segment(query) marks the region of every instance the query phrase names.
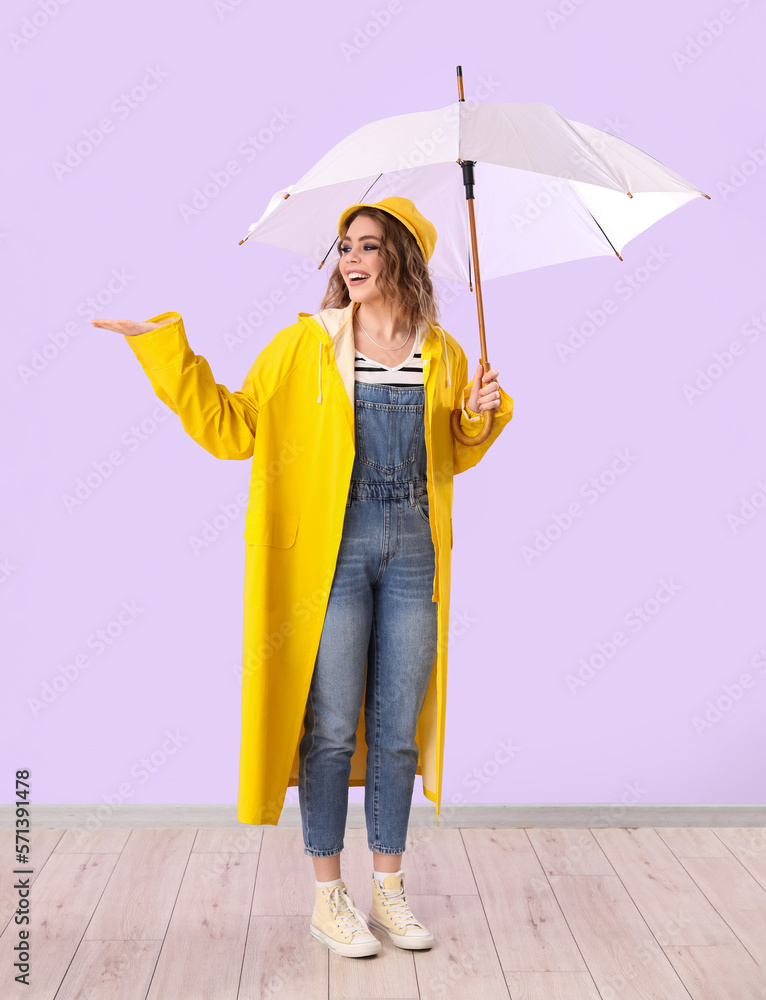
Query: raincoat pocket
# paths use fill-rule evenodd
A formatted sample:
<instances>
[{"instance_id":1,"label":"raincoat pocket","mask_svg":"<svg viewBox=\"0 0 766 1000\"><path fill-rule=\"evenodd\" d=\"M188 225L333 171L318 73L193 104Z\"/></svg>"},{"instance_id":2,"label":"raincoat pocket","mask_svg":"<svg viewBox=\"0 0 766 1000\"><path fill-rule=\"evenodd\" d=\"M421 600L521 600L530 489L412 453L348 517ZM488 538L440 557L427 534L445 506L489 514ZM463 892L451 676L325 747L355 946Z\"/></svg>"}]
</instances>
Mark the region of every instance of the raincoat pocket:
<instances>
[{"instance_id":1,"label":"raincoat pocket","mask_svg":"<svg viewBox=\"0 0 766 1000\"><path fill-rule=\"evenodd\" d=\"M284 593L287 583L295 573L295 555L293 550L299 522L299 515L256 507L248 507L244 534L247 545L247 554L245 566L245 602L248 607L269 610L279 605L280 595Z\"/></svg>"},{"instance_id":2,"label":"raincoat pocket","mask_svg":"<svg viewBox=\"0 0 766 1000\"><path fill-rule=\"evenodd\" d=\"M248 544L265 545L281 548L289 548L294 544L300 516L284 512L248 507L245 526L245 539Z\"/></svg>"}]
</instances>

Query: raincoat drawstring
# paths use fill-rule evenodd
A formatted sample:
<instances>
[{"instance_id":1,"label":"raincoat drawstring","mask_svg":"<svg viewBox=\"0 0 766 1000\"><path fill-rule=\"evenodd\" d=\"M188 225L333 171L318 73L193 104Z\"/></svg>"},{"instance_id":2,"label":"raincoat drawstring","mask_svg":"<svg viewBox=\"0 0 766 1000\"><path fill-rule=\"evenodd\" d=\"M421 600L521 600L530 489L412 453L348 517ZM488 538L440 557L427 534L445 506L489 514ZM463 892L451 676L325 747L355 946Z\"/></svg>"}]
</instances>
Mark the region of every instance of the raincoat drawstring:
<instances>
[{"instance_id":1,"label":"raincoat drawstring","mask_svg":"<svg viewBox=\"0 0 766 1000\"><path fill-rule=\"evenodd\" d=\"M320 340L318 354L318 396L317 403L322 403L322 343ZM441 327L437 326L442 334L447 371L447 385L452 385L451 381L449 363L449 355L447 347L445 333Z\"/></svg>"},{"instance_id":2,"label":"raincoat drawstring","mask_svg":"<svg viewBox=\"0 0 766 1000\"><path fill-rule=\"evenodd\" d=\"M443 330L439 325L438 329L442 332L442 334L444 345L444 352L446 361L447 369L447 384L449 385L453 384L451 382L449 366L449 356L446 343L446 338Z\"/></svg>"}]
</instances>

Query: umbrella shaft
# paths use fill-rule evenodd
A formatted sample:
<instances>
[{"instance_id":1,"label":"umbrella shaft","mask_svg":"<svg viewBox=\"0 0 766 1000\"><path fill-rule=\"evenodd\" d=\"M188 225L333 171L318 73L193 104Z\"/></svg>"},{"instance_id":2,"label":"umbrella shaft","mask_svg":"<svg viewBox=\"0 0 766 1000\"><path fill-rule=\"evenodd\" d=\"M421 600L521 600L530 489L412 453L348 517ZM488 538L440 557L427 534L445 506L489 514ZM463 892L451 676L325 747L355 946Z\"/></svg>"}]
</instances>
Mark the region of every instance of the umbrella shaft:
<instances>
[{"instance_id":1,"label":"umbrella shaft","mask_svg":"<svg viewBox=\"0 0 766 1000\"><path fill-rule=\"evenodd\" d=\"M489 369L486 345L479 265L474 209L474 166L476 161L460 160L468 205L470 231L479 324L480 343L482 355L480 360L485 372Z\"/></svg>"}]
</instances>

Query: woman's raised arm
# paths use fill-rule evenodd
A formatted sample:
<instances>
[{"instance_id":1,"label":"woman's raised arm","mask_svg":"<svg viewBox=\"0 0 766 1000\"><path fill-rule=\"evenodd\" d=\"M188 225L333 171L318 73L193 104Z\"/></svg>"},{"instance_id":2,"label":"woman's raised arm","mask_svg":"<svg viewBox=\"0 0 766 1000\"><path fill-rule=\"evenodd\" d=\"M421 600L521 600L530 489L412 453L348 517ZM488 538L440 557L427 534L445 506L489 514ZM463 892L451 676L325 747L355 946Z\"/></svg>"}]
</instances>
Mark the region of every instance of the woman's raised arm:
<instances>
[{"instance_id":1,"label":"woman's raised arm","mask_svg":"<svg viewBox=\"0 0 766 1000\"><path fill-rule=\"evenodd\" d=\"M156 393L180 418L185 431L215 457L226 459L244 459L252 457L259 407L252 367L240 391L232 391L217 383L206 359L193 353L187 341L180 313L170 312L158 315L145 322L123 320L93 319L91 325L123 334L147 375Z\"/></svg>"}]
</instances>

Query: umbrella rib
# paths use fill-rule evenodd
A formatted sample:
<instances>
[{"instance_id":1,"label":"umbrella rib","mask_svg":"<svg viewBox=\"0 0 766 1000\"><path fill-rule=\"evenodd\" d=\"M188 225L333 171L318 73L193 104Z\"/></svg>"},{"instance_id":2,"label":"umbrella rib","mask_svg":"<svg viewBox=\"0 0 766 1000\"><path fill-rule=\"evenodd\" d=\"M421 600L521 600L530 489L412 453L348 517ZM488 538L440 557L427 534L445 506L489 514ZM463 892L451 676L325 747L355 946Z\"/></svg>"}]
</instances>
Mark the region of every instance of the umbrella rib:
<instances>
[{"instance_id":1,"label":"umbrella rib","mask_svg":"<svg viewBox=\"0 0 766 1000\"><path fill-rule=\"evenodd\" d=\"M362 196L362 202L364 199L375 184L379 181L382 176L382 171L370 185L367 189ZM321 268L324 264L329 254L332 250L336 242L334 238L319 267Z\"/></svg>"},{"instance_id":2,"label":"umbrella rib","mask_svg":"<svg viewBox=\"0 0 766 1000\"><path fill-rule=\"evenodd\" d=\"M620 260L624 260L619 253L601 225L593 214L589 207L575 190L575 194L580 202L585 208L604 236Z\"/></svg>"},{"instance_id":3,"label":"umbrella rib","mask_svg":"<svg viewBox=\"0 0 766 1000\"><path fill-rule=\"evenodd\" d=\"M625 187L625 181L618 173L616 169L603 153L598 152L588 139L585 138L573 125L573 124L554 108L549 105L548 106L567 127L581 142L585 144L598 163L610 173L624 191L628 193Z\"/></svg>"}]
</instances>

